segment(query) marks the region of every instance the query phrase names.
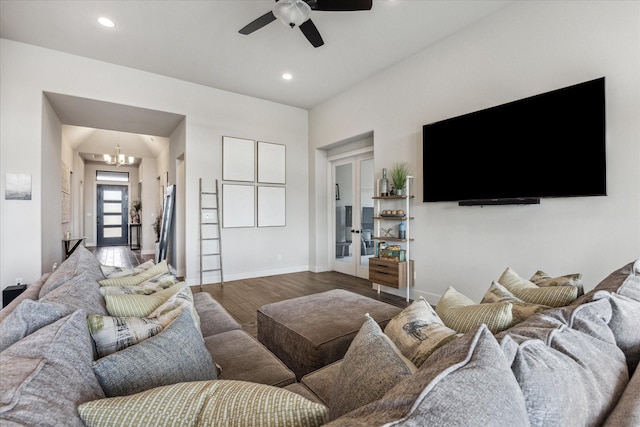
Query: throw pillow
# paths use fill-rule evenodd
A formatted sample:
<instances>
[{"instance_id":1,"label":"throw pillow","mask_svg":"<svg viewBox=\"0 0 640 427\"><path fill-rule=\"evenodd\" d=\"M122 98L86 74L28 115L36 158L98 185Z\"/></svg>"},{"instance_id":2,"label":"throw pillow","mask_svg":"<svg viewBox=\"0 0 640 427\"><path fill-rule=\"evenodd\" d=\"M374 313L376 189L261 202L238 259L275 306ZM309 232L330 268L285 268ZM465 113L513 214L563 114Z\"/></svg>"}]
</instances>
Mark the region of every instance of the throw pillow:
<instances>
[{"instance_id":1,"label":"throw pillow","mask_svg":"<svg viewBox=\"0 0 640 427\"><path fill-rule=\"evenodd\" d=\"M82 309L89 313L107 314L104 299L98 290L99 288L95 279L91 278L89 272L86 271L75 276L71 279L55 289L49 292L38 300L41 302L54 303L66 307L65 315L70 313L78 309Z\"/></svg>"},{"instance_id":2,"label":"throw pillow","mask_svg":"<svg viewBox=\"0 0 640 427\"><path fill-rule=\"evenodd\" d=\"M196 329L190 310L184 310L170 325L157 335L147 339L140 343L99 359L93 363L93 369L107 397L126 395L136 393L160 386L189 381L198 381L216 379L216 369L210 354L206 348L201 333Z\"/></svg>"},{"instance_id":3,"label":"throw pillow","mask_svg":"<svg viewBox=\"0 0 640 427\"><path fill-rule=\"evenodd\" d=\"M363 405L379 399L392 387L401 380L415 372L416 368L409 360L404 357L390 339L384 334L375 320L367 314L363 325L353 340L342 361L339 372L334 380L330 403L329 414L332 420Z\"/></svg>"},{"instance_id":4,"label":"throw pillow","mask_svg":"<svg viewBox=\"0 0 640 427\"><path fill-rule=\"evenodd\" d=\"M400 313L391 319L383 331L394 343L403 354L410 359L418 369L424 362L436 349L454 339L458 336L456 332L445 325L432 307L424 298L420 297L412 303Z\"/></svg>"},{"instance_id":5,"label":"throw pillow","mask_svg":"<svg viewBox=\"0 0 640 427\"><path fill-rule=\"evenodd\" d=\"M99 281L100 286L131 286L138 285L148 280L165 273L169 272L168 266L166 260L164 260L159 263L137 274L130 276L110 278Z\"/></svg>"},{"instance_id":6,"label":"throw pillow","mask_svg":"<svg viewBox=\"0 0 640 427\"><path fill-rule=\"evenodd\" d=\"M513 319L510 327L521 322L532 315L550 308L550 307L538 304L533 304L525 302L518 298L506 288L497 282L493 281L487 292L481 301L483 303L510 302L512 305L512 315Z\"/></svg>"},{"instance_id":7,"label":"throw pillow","mask_svg":"<svg viewBox=\"0 0 640 427\"><path fill-rule=\"evenodd\" d=\"M528 303L545 305L551 307L557 307L566 306L578 297L578 286L572 286L540 287L530 281L520 277L513 269L507 268L499 278L498 282L520 299Z\"/></svg>"},{"instance_id":8,"label":"throw pillow","mask_svg":"<svg viewBox=\"0 0 640 427\"><path fill-rule=\"evenodd\" d=\"M512 323L512 304L509 302L501 302L482 304L477 304L467 297L457 291L453 287L449 287L445 292L436 306L435 310L446 326L460 333L465 333L475 329L482 324L486 324L489 330L494 334L508 328Z\"/></svg>"},{"instance_id":9,"label":"throw pillow","mask_svg":"<svg viewBox=\"0 0 640 427\"><path fill-rule=\"evenodd\" d=\"M176 276L168 272L155 277L138 285L126 286L101 286L100 291L102 295L113 294L130 294L149 295L161 290L169 288L178 282Z\"/></svg>"},{"instance_id":10,"label":"throw pillow","mask_svg":"<svg viewBox=\"0 0 640 427\"><path fill-rule=\"evenodd\" d=\"M531 277L530 281L540 287L561 286L576 286L578 289L578 296L584 295L584 290L581 278L583 274L579 273L567 274L562 276L552 277L543 271L539 270Z\"/></svg>"},{"instance_id":11,"label":"throw pillow","mask_svg":"<svg viewBox=\"0 0 640 427\"><path fill-rule=\"evenodd\" d=\"M153 260L149 260L137 266L132 268L128 267L116 266L102 265L100 266L103 273L106 278L113 278L129 276L141 273L154 266L155 264Z\"/></svg>"},{"instance_id":12,"label":"throw pillow","mask_svg":"<svg viewBox=\"0 0 640 427\"><path fill-rule=\"evenodd\" d=\"M42 328L11 346L0 354L0 366L5 367L0 376L0 425L43 426L50 426L61 420L68 426L84 426L76 408L82 403L106 397L91 370L91 365L93 353L91 340L86 323L86 312L79 310L53 323Z\"/></svg>"},{"instance_id":13,"label":"throw pillow","mask_svg":"<svg viewBox=\"0 0 640 427\"><path fill-rule=\"evenodd\" d=\"M426 363L414 374L400 382L380 399L362 407L326 425L326 427L353 426L477 426L508 427L529 425L523 396L498 343L485 326L481 325L475 330L436 350Z\"/></svg>"},{"instance_id":14,"label":"throw pillow","mask_svg":"<svg viewBox=\"0 0 640 427\"><path fill-rule=\"evenodd\" d=\"M80 416L88 427L129 426L133 424L160 427L180 425L184 427L197 426L303 426L312 427L324 425L327 418L327 408L290 391L280 388L257 383L229 380L188 382L164 386L129 396L118 397L93 401L82 404L78 409Z\"/></svg>"},{"instance_id":15,"label":"throw pillow","mask_svg":"<svg viewBox=\"0 0 640 427\"><path fill-rule=\"evenodd\" d=\"M0 322L0 351L3 351L23 338L63 317L71 312L66 307L53 303L40 302L28 299L21 302L16 308L4 321Z\"/></svg>"},{"instance_id":16,"label":"throw pillow","mask_svg":"<svg viewBox=\"0 0 640 427\"><path fill-rule=\"evenodd\" d=\"M181 287L178 284L164 290L156 292L150 295L124 294L110 294L104 295L107 311L109 315L117 317L148 317L149 314L159 307L175 294L180 291Z\"/></svg>"},{"instance_id":17,"label":"throw pillow","mask_svg":"<svg viewBox=\"0 0 640 427\"><path fill-rule=\"evenodd\" d=\"M88 315L87 318L90 332L96 346L96 349L99 357L103 357L139 343L159 333L164 328L158 319L152 318L124 317L116 317L97 315Z\"/></svg>"},{"instance_id":18,"label":"throw pillow","mask_svg":"<svg viewBox=\"0 0 640 427\"><path fill-rule=\"evenodd\" d=\"M156 318L163 327L165 327L169 324L185 309L189 309L191 312L197 328L200 331L200 318L195 308L192 291L188 285L187 287L183 281L177 285L181 288L178 292L171 296L160 306L146 317Z\"/></svg>"}]
</instances>

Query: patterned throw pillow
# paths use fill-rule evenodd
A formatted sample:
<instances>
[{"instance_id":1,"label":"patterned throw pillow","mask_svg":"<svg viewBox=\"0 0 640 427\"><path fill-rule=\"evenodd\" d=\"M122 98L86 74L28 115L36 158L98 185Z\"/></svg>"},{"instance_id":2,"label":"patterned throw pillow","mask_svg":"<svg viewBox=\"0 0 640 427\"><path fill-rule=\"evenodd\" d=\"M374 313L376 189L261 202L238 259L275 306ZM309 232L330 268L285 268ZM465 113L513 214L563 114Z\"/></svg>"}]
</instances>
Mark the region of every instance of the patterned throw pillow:
<instances>
[{"instance_id":1,"label":"patterned throw pillow","mask_svg":"<svg viewBox=\"0 0 640 427\"><path fill-rule=\"evenodd\" d=\"M117 317L97 315L88 315L87 318L90 333L95 343L99 357L104 357L128 347L139 343L159 333L164 328L158 319L152 318L124 317Z\"/></svg>"},{"instance_id":2,"label":"patterned throw pillow","mask_svg":"<svg viewBox=\"0 0 640 427\"><path fill-rule=\"evenodd\" d=\"M482 304L477 304L467 297L457 291L453 287L449 287L445 292L436 306L435 310L446 326L460 333L465 333L475 329L482 324L486 324L487 328L494 334L508 328L512 323L512 303L508 302L501 302Z\"/></svg>"},{"instance_id":3,"label":"patterned throw pillow","mask_svg":"<svg viewBox=\"0 0 640 427\"><path fill-rule=\"evenodd\" d=\"M104 296L108 313L109 315L117 317L146 317L163 304L171 297L181 290L182 287L178 285L173 286L150 295L138 295L108 294Z\"/></svg>"},{"instance_id":4,"label":"patterned throw pillow","mask_svg":"<svg viewBox=\"0 0 640 427\"><path fill-rule=\"evenodd\" d=\"M530 281L520 277L513 269L507 268L499 278L498 282L520 299L528 303L545 305L551 307L559 307L566 306L578 297L578 286L560 286L540 287Z\"/></svg>"},{"instance_id":5,"label":"patterned throw pillow","mask_svg":"<svg viewBox=\"0 0 640 427\"><path fill-rule=\"evenodd\" d=\"M128 426L134 418L137 424L159 427L179 425L184 427L209 425L226 426L301 426L314 427L323 425L327 419L327 408L290 391L273 386L234 380L218 380L214 381L184 382L160 387L133 395L92 401L79 406L78 411L82 419L88 427Z\"/></svg>"},{"instance_id":6,"label":"patterned throw pillow","mask_svg":"<svg viewBox=\"0 0 640 427\"><path fill-rule=\"evenodd\" d=\"M540 287L563 286L576 286L578 289L578 296L584 295L584 290L581 278L582 278L582 273L574 273L556 277L552 277L543 271L539 270L531 277L530 281Z\"/></svg>"},{"instance_id":7,"label":"patterned throw pillow","mask_svg":"<svg viewBox=\"0 0 640 427\"><path fill-rule=\"evenodd\" d=\"M176 276L169 272L167 272L142 283L138 285L126 286L101 286L100 291L102 295L113 294L128 294L149 295L161 290L169 288L178 282Z\"/></svg>"},{"instance_id":8,"label":"patterned throw pillow","mask_svg":"<svg viewBox=\"0 0 640 427\"><path fill-rule=\"evenodd\" d=\"M159 263L154 265L138 274L130 276L109 278L99 281L100 286L131 286L138 285L155 277L165 273L169 272L168 266L166 260L164 260Z\"/></svg>"},{"instance_id":9,"label":"patterned throw pillow","mask_svg":"<svg viewBox=\"0 0 640 427\"><path fill-rule=\"evenodd\" d=\"M334 419L357 408L380 398L399 381L415 372L416 368L399 350L395 345L382 331L376 321L367 314L365 321L360 330L353 340L343 359L338 373L334 381L329 410L330 418Z\"/></svg>"},{"instance_id":10,"label":"patterned throw pillow","mask_svg":"<svg viewBox=\"0 0 640 427\"><path fill-rule=\"evenodd\" d=\"M513 316L512 326L521 322L530 316L550 308L550 307L542 305L528 303L518 298L506 288L494 280L480 303L485 303L508 302L512 303L512 318Z\"/></svg>"},{"instance_id":11,"label":"patterned throw pillow","mask_svg":"<svg viewBox=\"0 0 640 427\"><path fill-rule=\"evenodd\" d=\"M133 275L141 273L154 266L155 264L153 260L149 260L133 268L127 267L116 266L102 265L100 267L103 273L107 279L110 278L124 277Z\"/></svg>"},{"instance_id":12,"label":"patterned throw pillow","mask_svg":"<svg viewBox=\"0 0 640 427\"><path fill-rule=\"evenodd\" d=\"M458 337L456 332L445 325L432 307L424 298L420 297L412 303L400 313L390 320L383 331L394 343L403 354L410 359L418 369L430 355L439 347Z\"/></svg>"},{"instance_id":13,"label":"patterned throw pillow","mask_svg":"<svg viewBox=\"0 0 640 427\"><path fill-rule=\"evenodd\" d=\"M164 303L147 316L149 317L157 319L164 328L169 324L185 309L189 309L191 312L195 322L196 327L200 330L200 318L195 308L193 295L189 286L186 286L184 282L180 282L177 286L181 288L178 292L167 299Z\"/></svg>"}]
</instances>

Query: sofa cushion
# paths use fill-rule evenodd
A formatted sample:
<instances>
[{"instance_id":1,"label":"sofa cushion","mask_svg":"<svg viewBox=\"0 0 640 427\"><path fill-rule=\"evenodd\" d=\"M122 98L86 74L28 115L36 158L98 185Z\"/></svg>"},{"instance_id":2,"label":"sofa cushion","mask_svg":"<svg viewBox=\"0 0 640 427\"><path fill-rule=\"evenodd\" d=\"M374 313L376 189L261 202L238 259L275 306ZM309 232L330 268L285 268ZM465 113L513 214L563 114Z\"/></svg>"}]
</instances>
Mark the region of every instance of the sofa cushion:
<instances>
[{"instance_id":1,"label":"sofa cushion","mask_svg":"<svg viewBox=\"0 0 640 427\"><path fill-rule=\"evenodd\" d=\"M232 330L205 337L206 347L213 359L220 367L221 371L218 377L222 379L247 381L282 387L295 382L295 374L279 359L254 338L242 330Z\"/></svg>"},{"instance_id":2,"label":"sofa cushion","mask_svg":"<svg viewBox=\"0 0 640 427\"><path fill-rule=\"evenodd\" d=\"M342 359L306 375L301 379L301 383L315 395L321 402L327 406L330 405L334 382L338 375L342 363Z\"/></svg>"},{"instance_id":3,"label":"sofa cushion","mask_svg":"<svg viewBox=\"0 0 640 427\"><path fill-rule=\"evenodd\" d=\"M166 301L147 316L150 318L156 318L164 328L170 323L184 310L190 310L196 327L200 331L200 318L194 306L193 295L190 287L184 284L184 282L180 282L177 286L180 286L180 290L176 293L170 296Z\"/></svg>"},{"instance_id":4,"label":"sofa cushion","mask_svg":"<svg viewBox=\"0 0 640 427\"><path fill-rule=\"evenodd\" d=\"M265 385L239 381L220 380L182 383L160 387L133 395L99 400L85 403L78 408L81 417L88 427L144 425L157 427L178 425L186 427L191 426L303 426L313 427L325 424L327 409L323 405L315 403L295 393L279 388Z\"/></svg>"},{"instance_id":5,"label":"sofa cushion","mask_svg":"<svg viewBox=\"0 0 640 427\"><path fill-rule=\"evenodd\" d=\"M204 337L217 334L231 330L239 330L243 328L229 313L224 307L209 294L205 292L198 292L193 294L194 304L200 318L201 330Z\"/></svg>"},{"instance_id":6,"label":"sofa cushion","mask_svg":"<svg viewBox=\"0 0 640 427\"><path fill-rule=\"evenodd\" d=\"M376 321L367 314L360 330L352 342L343 359L337 376L334 381L329 409L330 418L334 419L357 408L380 398L393 386L401 380L415 372L416 368L411 361L406 358L395 345L382 331Z\"/></svg>"},{"instance_id":7,"label":"sofa cushion","mask_svg":"<svg viewBox=\"0 0 640 427\"><path fill-rule=\"evenodd\" d=\"M52 302L67 307L67 314L81 308L88 313L102 314L106 316L107 312L104 299L100 293L96 280L86 271L75 276L71 279L40 298L39 302Z\"/></svg>"},{"instance_id":8,"label":"sofa cushion","mask_svg":"<svg viewBox=\"0 0 640 427\"><path fill-rule=\"evenodd\" d=\"M541 287L521 277L511 268L507 268L499 278L498 282L520 299L528 303L537 304L554 307L566 306L578 297L578 286L561 286Z\"/></svg>"},{"instance_id":9,"label":"sofa cushion","mask_svg":"<svg viewBox=\"0 0 640 427\"><path fill-rule=\"evenodd\" d=\"M76 249L66 260L62 262L58 268L49 276L40 290L39 294L39 298L41 298L53 290L67 282L77 275L86 272L87 278L97 281L105 278L100 268L100 264L96 257L85 247L80 244Z\"/></svg>"},{"instance_id":10,"label":"sofa cushion","mask_svg":"<svg viewBox=\"0 0 640 427\"><path fill-rule=\"evenodd\" d=\"M130 276L118 277L100 280L98 283L102 286L131 286L138 285L153 278L169 272L168 265L165 259L149 268L139 273Z\"/></svg>"},{"instance_id":11,"label":"sofa cushion","mask_svg":"<svg viewBox=\"0 0 640 427\"><path fill-rule=\"evenodd\" d=\"M520 323L532 315L550 308L550 307L544 305L528 303L517 297L506 288L496 281L493 281L490 287L482 298L481 303L486 303L509 302L512 304L512 322L510 326Z\"/></svg>"},{"instance_id":12,"label":"sofa cushion","mask_svg":"<svg viewBox=\"0 0 640 427\"><path fill-rule=\"evenodd\" d=\"M107 314L102 296L97 291L97 285L95 281L87 278L88 273L84 272L72 278L68 281L49 292L38 301L24 300L18 306L0 325L0 352L14 343L41 328L79 309L92 313Z\"/></svg>"},{"instance_id":13,"label":"sofa cushion","mask_svg":"<svg viewBox=\"0 0 640 427\"><path fill-rule=\"evenodd\" d=\"M40 290L51 273L44 273L39 279L32 283L27 285L26 289L16 298L6 305L0 310L0 324L17 308L20 303L26 299L35 300L39 299L39 294Z\"/></svg>"},{"instance_id":14,"label":"sofa cushion","mask_svg":"<svg viewBox=\"0 0 640 427\"><path fill-rule=\"evenodd\" d=\"M523 395L497 342L484 324L476 329L438 349L416 373L400 382L380 399L353 411L331 422L326 426L370 426L375 425L422 426L503 426L508 427L529 425Z\"/></svg>"},{"instance_id":15,"label":"sofa cushion","mask_svg":"<svg viewBox=\"0 0 640 427\"><path fill-rule=\"evenodd\" d=\"M436 349L457 337L457 332L446 326L432 307L424 298L420 297L412 303L400 313L392 318L384 329L384 333L389 337L404 355L410 359L415 366L419 368L422 364Z\"/></svg>"},{"instance_id":16,"label":"sofa cushion","mask_svg":"<svg viewBox=\"0 0 640 427\"><path fill-rule=\"evenodd\" d=\"M634 373L640 360L640 302L616 293L612 293L607 291L597 291L594 295L594 300L607 299L611 306L612 315L608 325L614 336L616 344L624 353L626 357L630 375Z\"/></svg>"},{"instance_id":17,"label":"sofa cushion","mask_svg":"<svg viewBox=\"0 0 640 427\"><path fill-rule=\"evenodd\" d=\"M201 334L196 328L190 310L184 310L172 323L159 334L140 343L97 360L93 364L93 369L106 395L110 397L131 394L150 389L155 387L172 384L179 382L208 380L216 378L216 369L209 353L206 349Z\"/></svg>"},{"instance_id":18,"label":"sofa cushion","mask_svg":"<svg viewBox=\"0 0 640 427\"><path fill-rule=\"evenodd\" d=\"M99 357L103 357L139 343L157 334L162 331L163 326L158 319L154 318L122 317L115 317L89 314L87 318L89 329Z\"/></svg>"},{"instance_id":19,"label":"sofa cushion","mask_svg":"<svg viewBox=\"0 0 640 427\"><path fill-rule=\"evenodd\" d=\"M482 304L477 304L467 297L457 291L453 287L449 287L442 296L436 306L435 310L446 326L460 333L464 333L476 329L479 324L486 324L491 333L497 333L509 327L512 322L512 304L509 302L502 302Z\"/></svg>"},{"instance_id":20,"label":"sofa cushion","mask_svg":"<svg viewBox=\"0 0 640 427\"><path fill-rule=\"evenodd\" d=\"M109 315L120 317L146 317L163 304L171 297L180 291L182 286L175 285L168 288L149 295L127 294L107 294L103 296L106 303L106 307Z\"/></svg>"},{"instance_id":21,"label":"sofa cushion","mask_svg":"<svg viewBox=\"0 0 640 427\"><path fill-rule=\"evenodd\" d=\"M529 280L536 285L540 287L565 286L574 286L578 288L578 296L584 295L584 290L582 282L582 274L578 273L566 274L562 276L552 277L542 270L538 270Z\"/></svg>"},{"instance_id":22,"label":"sofa cushion","mask_svg":"<svg viewBox=\"0 0 640 427\"><path fill-rule=\"evenodd\" d=\"M532 425L601 425L618 400L628 381L628 371L624 354L616 345L613 335L607 326L612 314L608 300L599 300L576 307L557 308L534 316L497 336L508 360L512 361L512 369L523 391Z\"/></svg>"},{"instance_id":23,"label":"sofa cushion","mask_svg":"<svg viewBox=\"0 0 640 427\"><path fill-rule=\"evenodd\" d=\"M91 368L92 354L92 345L87 326L85 311L78 310L72 314L42 328L0 353L0 364L3 368L0 377L0 425L49 426L59 426L62 421L68 426L84 426L76 410L78 404L105 397Z\"/></svg>"},{"instance_id":24,"label":"sofa cushion","mask_svg":"<svg viewBox=\"0 0 640 427\"><path fill-rule=\"evenodd\" d=\"M640 370L636 370L611 414L608 417L603 427L636 427L640 425L640 406L639 402L640 390Z\"/></svg>"}]
</instances>

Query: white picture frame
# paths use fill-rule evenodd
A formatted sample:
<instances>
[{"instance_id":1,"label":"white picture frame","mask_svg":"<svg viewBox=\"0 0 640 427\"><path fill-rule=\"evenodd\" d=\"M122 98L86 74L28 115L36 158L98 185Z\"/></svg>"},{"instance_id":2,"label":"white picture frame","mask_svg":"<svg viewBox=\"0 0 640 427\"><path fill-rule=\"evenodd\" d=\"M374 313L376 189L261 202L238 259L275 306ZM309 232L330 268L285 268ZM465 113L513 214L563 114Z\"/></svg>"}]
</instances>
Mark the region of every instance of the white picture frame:
<instances>
[{"instance_id":1,"label":"white picture frame","mask_svg":"<svg viewBox=\"0 0 640 427\"><path fill-rule=\"evenodd\" d=\"M282 227L286 226L286 187L262 186L258 186L258 227Z\"/></svg>"},{"instance_id":2,"label":"white picture frame","mask_svg":"<svg viewBox=\"0 0 640 427\"><path fill-rule=\"evenodd\" d=\"M222 173L224 182L225 181L255 182L255 140L223 136L222 145Z\"/></svg>"},{"instance_id":3,"label":"white picture frame","mask_svg":"<svg viewBox=\"0 0 640 427\"><path fill-rule=\"evenodd\" d=\"M231 184L222 184L222 199L223 215L222 224L223 228L240 228L255 227L255 186L251 185Z\"/></svg>"},{"instance_id":4,"label":"white picture frame","mask_svg":"<svg viewBox=\"0 0 640 427\"><path fill-rule=\"evenodd\" d=\"M258 183L281 184L286 184L286 145L259 141L257 144L258 158Z\"/></svg>"}]
</instances>

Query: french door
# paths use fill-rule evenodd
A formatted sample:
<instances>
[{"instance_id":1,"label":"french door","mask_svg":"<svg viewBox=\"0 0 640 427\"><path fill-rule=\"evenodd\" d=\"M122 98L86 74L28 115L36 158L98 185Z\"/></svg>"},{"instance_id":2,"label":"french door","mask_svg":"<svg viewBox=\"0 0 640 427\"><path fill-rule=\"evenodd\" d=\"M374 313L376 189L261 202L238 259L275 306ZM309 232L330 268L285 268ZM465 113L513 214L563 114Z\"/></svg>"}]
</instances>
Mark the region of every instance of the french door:
<instances>
[{"instance_id":1,"label":"french door","mask_svg":"<svg viewBox=\"0 0 640 427\"><path fill-rule=\"evenodd\" d=\"M128 187L119 185L111 185L97 184L97 246L124 245L128 245Z\"/></svg>"},{"instance_id":2,"label":"french door","mask_svg":"<svg viewBox=\"0 0 640 427\"><path fill-rule=\"evenodd\" d=\"M374 188L373 153L368 153L337 160L331 162L334 193L332 197L333 215L332 222L333 236L332 243L333 253L332 270L362 278L368 279L368 260L374 255L373 232L373 202Z\"/></svg>"}]
</instances>

